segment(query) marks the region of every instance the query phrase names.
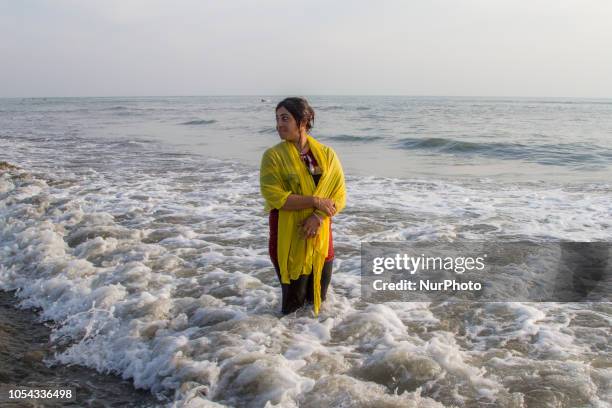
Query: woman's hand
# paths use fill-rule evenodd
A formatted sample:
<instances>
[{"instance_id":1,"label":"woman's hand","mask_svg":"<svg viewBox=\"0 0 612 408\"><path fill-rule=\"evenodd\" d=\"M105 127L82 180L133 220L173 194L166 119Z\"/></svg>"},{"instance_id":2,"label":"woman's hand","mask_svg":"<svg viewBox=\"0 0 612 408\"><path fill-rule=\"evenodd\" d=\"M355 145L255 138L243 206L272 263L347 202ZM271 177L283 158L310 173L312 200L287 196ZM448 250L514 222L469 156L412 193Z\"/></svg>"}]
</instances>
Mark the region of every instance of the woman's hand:
<instances>
[{"instance_id":1,"label":"woman's hand","mask_svg":"<svg viewBox=\"0 0 612 408\"><path fill-rule=\"evenodd\" d=\"M315 208L320 210L324 212L329 216L333 216L335 214L336 210L334 201L331 199L319 197L314 197L314 204Z\"/></svg>"},{"instance_id":2,"label":"woman's hand","mask_svg":"<svg viewBox=\"0 0 612 408\"><path fill-rule=\"evenodd\" d=\"M323 221L315 214L313 214L305 220L301 226L303 234L306 238L310 238L314 237L317 233Z\"/></svg>"}]
</instances>

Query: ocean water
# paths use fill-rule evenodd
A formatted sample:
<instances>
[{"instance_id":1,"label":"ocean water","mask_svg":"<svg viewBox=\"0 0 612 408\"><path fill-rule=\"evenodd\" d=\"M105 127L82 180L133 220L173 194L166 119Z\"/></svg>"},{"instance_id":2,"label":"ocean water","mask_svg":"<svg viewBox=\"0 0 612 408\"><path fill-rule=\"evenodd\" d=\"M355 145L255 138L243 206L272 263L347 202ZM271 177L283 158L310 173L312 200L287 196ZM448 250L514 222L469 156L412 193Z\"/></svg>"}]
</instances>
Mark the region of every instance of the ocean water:
<instances>
[{"instance_id":1,"label":"ocean water","mask_svg":"<svg viewBox=\"0 0 612 408\"><path fill-rule=\"evenodd\" d=\"M45 363L61 367L76 365L128 379L136 388L148 390L160 405L180 406L293 407L351 406L366 407L554 407L606 407L612 405L611 303L397 303L371 304L360 300L360 242L365 241L463 240L610 241L612 236L612 100L388 97L308 97L317 114L312 135L335 149L343 163L347 181L347 209L335 219L334 242L336 253L331 292L317 319L308 307L284 318L279 314L280 289L267 253L268 226L258 187L258 162L264 150L279 140L274 127L274 108L279 96L228 97L0 99L0 162L0 211L0 290L15 291L15 306L32 309L51 329ZM139 396L126 390L119 400L138 402Z\"/></svg>"}]
</instances>

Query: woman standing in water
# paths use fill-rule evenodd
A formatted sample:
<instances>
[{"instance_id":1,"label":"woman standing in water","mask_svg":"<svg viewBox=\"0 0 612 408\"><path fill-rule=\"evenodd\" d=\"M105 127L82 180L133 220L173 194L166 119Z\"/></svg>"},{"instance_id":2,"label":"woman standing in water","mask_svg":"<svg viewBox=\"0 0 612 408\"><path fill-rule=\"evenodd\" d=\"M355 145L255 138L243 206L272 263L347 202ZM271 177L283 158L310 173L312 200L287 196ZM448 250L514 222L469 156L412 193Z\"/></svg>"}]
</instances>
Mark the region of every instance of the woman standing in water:
<instances>
[{"instance_id":1,"label":"woman standing in water","mask_svg":"<svg viewBox=\"0 0 612 408\"><path fill-rule=\"evenodd\" d=\"M282 313L287 314L293 312L308 301L313 303L315 316L319 313L320 303L325 300L327 289L331 279L334 254L330 219L345 207L346 195L344 176L341 164L333 149L317 141L308 133L314 124L314 111L304 98L291 97L283 100L276 107L276 128L282 141L265 152L262 158L260 173L260 188L265 201L265 208L269 213L270 234L269 247L270 255L282 288Z\"/></svg>"}]
</instances>

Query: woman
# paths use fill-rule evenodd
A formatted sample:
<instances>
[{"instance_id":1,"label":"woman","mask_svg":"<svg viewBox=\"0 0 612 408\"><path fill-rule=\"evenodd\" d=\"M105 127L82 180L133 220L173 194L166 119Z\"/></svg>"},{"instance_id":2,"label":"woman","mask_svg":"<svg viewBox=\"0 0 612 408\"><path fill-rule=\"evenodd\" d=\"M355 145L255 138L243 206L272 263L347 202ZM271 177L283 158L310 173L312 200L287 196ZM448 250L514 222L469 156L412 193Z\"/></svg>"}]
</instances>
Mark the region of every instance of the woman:
<instances>
[{"instance_id":1,"label":"woman","mask_svg":"<svg viewBox=\"0 0 612 408\"><path fill-rule=\"evenodd\" d=\"M306 301L313 302L315 315L318 315L321 302L325 300L326 294L331 278L334 253L331 229L331 218L345 207L346 195L343 171L339 160L333 150L317 141L308 133L314 124L314 112L305 99L293 97L284 99L276 107L276 128L282 141L265 152L262 158L260 174L261 192L265 200L265 208L269 213L270 231L269 252L282 288L282 313L288 314L303 306Z\"/></svg>"}]
</instances>

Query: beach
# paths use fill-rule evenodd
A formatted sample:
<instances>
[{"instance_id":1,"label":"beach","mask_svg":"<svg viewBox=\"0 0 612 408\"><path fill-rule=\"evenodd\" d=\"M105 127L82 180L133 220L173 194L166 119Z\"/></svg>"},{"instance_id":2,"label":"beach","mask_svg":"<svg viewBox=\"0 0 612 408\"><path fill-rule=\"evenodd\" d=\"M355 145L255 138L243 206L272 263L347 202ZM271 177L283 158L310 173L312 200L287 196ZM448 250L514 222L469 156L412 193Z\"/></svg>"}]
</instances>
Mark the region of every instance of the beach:
<instances>
[{"instance_id":1,"label":"beach","mask_svg":"<svg viewBox=\"0 0 612 408\"><path fill-rule=\"evenodd\" d=\"M100 406L149 407L163 406L151 394L144 390L134 390L131 382L115 376L100 374L94 370L78 366L58 365L60 366L47 365L45 360L53 355L58 345L53 346L49 344L52 322L47 325L38 321L36 310L26 310L18 309L14 292L0 292L0 344L2 352L0 354L0 392L2 396L0 402L3 407L44 406ZM52 401L37 402L6 398L11 390L18 390L21 386L30 389L70 389L77 395L72 402Z\"/></svg>"},{"instance_id":2,"label":"beach","mask_svg":"<svg viewBox=\"0 0 612 408\"><path fill-rule=\"evenodd\" d=\"M347 207L334 221L334 271L329 296L317 318L308 307L286 317L280 314L280 288L268 254L268 220L259 191L259 161L264 150L279 141L274 125L275 95L233 97L51 98L0 99L0 241L0 288L3 292L0 342L18 350L0 360L0 389L24 381L48 385L63 381L79 385L82 395L127 406L320 407L324 406L399 407L497 406L508 407L605 407L612 404L612 357L609 340L612 306L609 302L557 303L515 302L456 304L441 302L368 302L360 297L360 242L377 241L610 241L612 237L612 135L611 100L558 98L308 97L317 114L312 135L338 152L346 175ZM25 329L5 329L16 321Z\"/></svg>"}]
</instances>

